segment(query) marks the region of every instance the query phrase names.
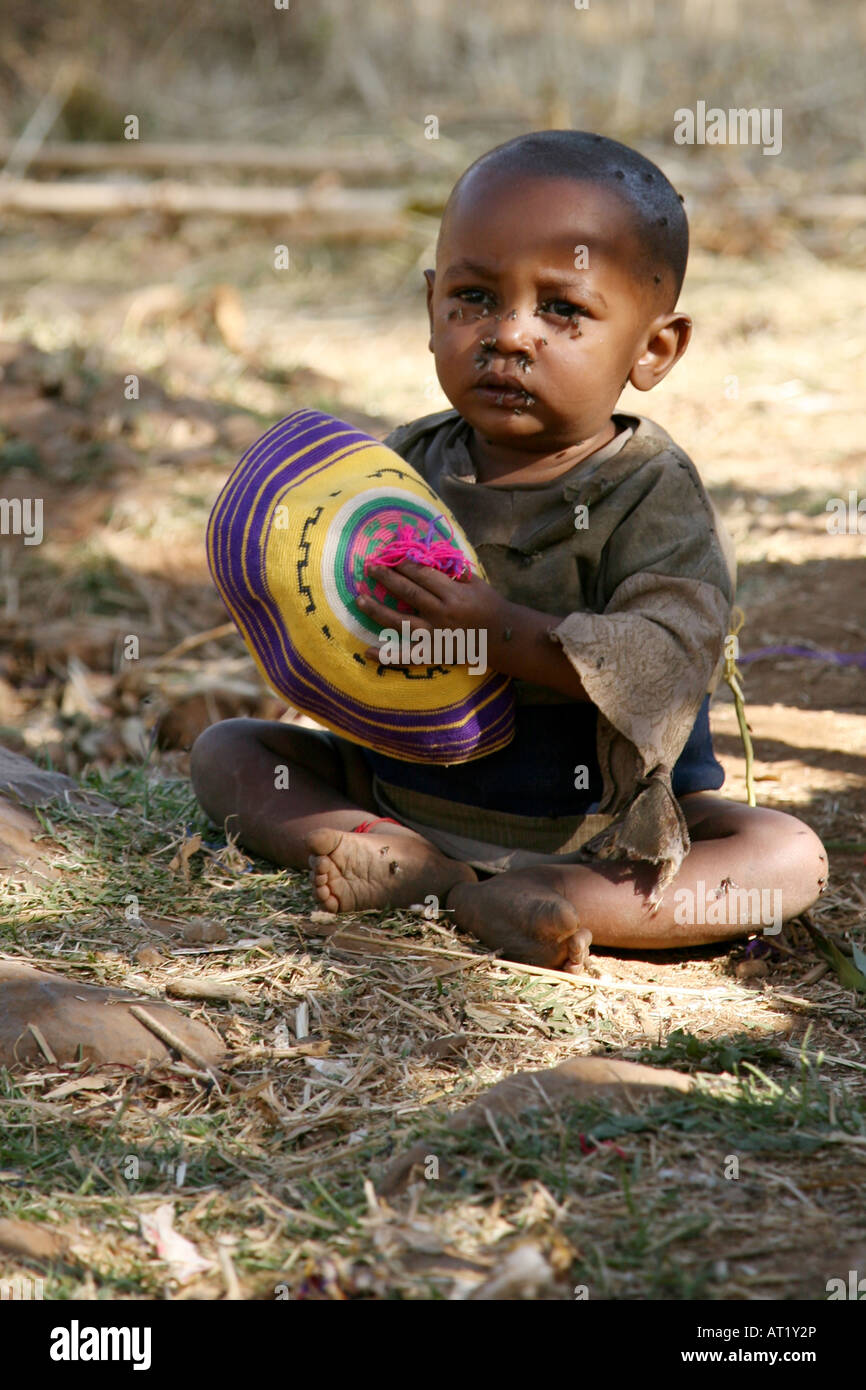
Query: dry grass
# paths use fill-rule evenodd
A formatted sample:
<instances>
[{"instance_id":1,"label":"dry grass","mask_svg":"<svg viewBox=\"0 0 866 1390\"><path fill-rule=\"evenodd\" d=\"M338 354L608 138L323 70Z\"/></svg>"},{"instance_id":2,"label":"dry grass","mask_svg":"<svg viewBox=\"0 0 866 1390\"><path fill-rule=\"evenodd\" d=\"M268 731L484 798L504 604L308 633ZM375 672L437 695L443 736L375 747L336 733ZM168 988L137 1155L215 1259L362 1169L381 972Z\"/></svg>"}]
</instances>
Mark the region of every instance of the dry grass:
<instances>
[{"instance_id":1,"label":"dry grass","mask_svg":"<svg viewBox=\"0 0 866 1390\"><path fill-rule=\"evenodd\" d=\"M755 989L729 974L736 957L707 948L689 958L597 959L597 975L574 980L501 964L456 936L446 923L401 912L335 920L317 912L299 875L275 872L213 842L186 784L144 769L90 782L125 808L109 821L66 810L42 814L64 875L49 893L3 890L4 950L11 958L162 999L179 977L246 990L241 1002L178 1004L217 1027L230 1051L219 1085L182 1062L149 1070L99 1067L101 1089L52 1098L55 1087L90 1070L54 1067L2 1079L4 1214L46 1221L70 1240L67 1264L48 1271L48 1297L159 1298L167 1293L166 1272L142 1241L137 1218L166 1200L174 1204L179 1228L215 1266L178 1293L180 1297L221 1297L228 1289L225 1249L243 1297L364 1297L465 1297L502 1269L515 1246L530 1244L541 1260L536 1295L569 1299L574 1285L587 1285L593 1297L817 1297L840 1263L839 1244L864 1236L859 1201L866 1137L866 1063L861 1062L862 1010L831 976L804 987L803 972L814 964L804 932L787 927L771 976ZM591 1102L497 1121L458 1140L435 1120L515 1070L541 1068L579 1054L632 1057L700 1072L698 1092L628 1109ZM417 1183L389 1204L374 1195L389 1159L426 1134L430 1155L457 1177ZM862 904L851 887L823 899L818 918L840 935L862 922ZM184 946L178 930L192 918L226 923L229 938L217 946ZM169 866L182 841L198 831L206 841L189 859L190 880ZM135 955L146 944L160 953L143 967ZM738 1156L740 1176L726 1182L731 1155ZM4 1260L5 1278L25 1269Z\"/></svg>"},{"instance_id":2,"label":"dry grass","mask_svg":"<svg viewBox=\"0 0 866 1390\"><path fill-rule=\"evenodd\" d=\"M702 99L725 107L771 104L785 109L786 161L821 181L863 150L860 66L864 19L856 0L843 0L829 9L813 0L788 0L783 9L747 7L744 0L636 0L578 10L571 4L532 6L517 0L487 0L467 8L442 0L379 0L375 6L359 7L350 0L324 0L274 13L249 0L191 0L179 17L150 2L121 13L106 0L82 0L70 14L42 0L13 0L6 26L3 114L13 128L23 124L60 62L73 54L83 63L80 85L62 120L65 135L79 139L118 139L124 113L138 112L149 138L266 140L323 143L337 135L359 141L384 135L422 145L425 114L439 113L443 144L472 130L476 141L508 135L531 124L568 124L609 130L627 140L670 140L674 109ZM766 175L771 160L743 160Z\"/></svg>"}]
</instances>

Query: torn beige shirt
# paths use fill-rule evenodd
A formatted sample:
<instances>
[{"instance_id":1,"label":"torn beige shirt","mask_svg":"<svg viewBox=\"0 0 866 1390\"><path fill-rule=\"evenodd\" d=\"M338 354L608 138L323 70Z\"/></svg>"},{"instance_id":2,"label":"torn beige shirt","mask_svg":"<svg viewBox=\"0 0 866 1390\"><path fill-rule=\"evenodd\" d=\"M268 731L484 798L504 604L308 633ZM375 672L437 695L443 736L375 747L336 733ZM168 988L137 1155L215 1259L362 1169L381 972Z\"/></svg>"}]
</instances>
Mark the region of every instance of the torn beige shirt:
<instances>
[{"instance_id":1,"label":"torn beige shirt","mask_svg":"<svg viewBox=\"0 0 866 1390\"><path fill-rule=\"evenodd\" d=\"M597 710L597 752L604 785L595 823L604 827L568 854L529 855L529 862L614 858L649 862L657 867L656 897L674 877L690 844L685 819L671 786L671 773L693 727L702 701L719 679L735 586L733 550L693 464L662 428L643 417L615 415L618 433L612 442L552 481L503 487L478 483L469 448L471 427L451 409L394 430L385 442L415 467L443 499L475 547L491 585L511 601L552 615L551 639L560 643ZM515 692L519 702L562 702L567 696L518 680ZM512 854L495 867L518 867L523 861ZM386 802L406 820L391 789Z\"/></svg>"}]
</instances>

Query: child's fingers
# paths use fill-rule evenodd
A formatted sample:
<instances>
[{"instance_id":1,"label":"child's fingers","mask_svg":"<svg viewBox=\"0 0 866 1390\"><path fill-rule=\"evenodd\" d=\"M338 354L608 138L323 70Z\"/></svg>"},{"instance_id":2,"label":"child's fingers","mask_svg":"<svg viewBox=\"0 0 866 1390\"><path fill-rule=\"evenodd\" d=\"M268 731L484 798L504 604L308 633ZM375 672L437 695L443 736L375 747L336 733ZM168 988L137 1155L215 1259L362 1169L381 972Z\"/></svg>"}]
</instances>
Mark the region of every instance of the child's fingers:
<instances>
[{"instance_id":1,"label":"child's fingers","mask_svg":"<svg viewBox=\"0 0 866 1390\"><path fill-rule=\"evenodd\" d=\"M412 582L440 598L447 598L453 581L448 575L429 566L423 566L411 561L405 561L399 566L395 567L396 573L405 576Z\"/></svg>"},{"instance_id":2,"label":"child's fingers","mask_svg":"<svg viewBox=\"0 0 866 1390\"><path fill-rule=\"evenodd\" d=\"M365 616L369 617L383 627L391 627L402 618L410 616L409 614L401 614L367 594L359 594L356 601L358 607Z\"/></svg>"},{"instance_id":3,"label":"child's fingers","mask_svg":"<svg viewBox=\"0 0 866 1390\"><path fill-rule=\"evenodd\" d=\"M447 576L427 567L406 563L398 567L371 567L370 576L374 582L379 583L391 593L409 603L420 611L434 599L440 599L448 594L448 587L452 582Z\"/></svg>"},{"instance_id":4,"label":"child's fingers","mask_svg":"<svg viewBox=\"0 0 866 1390\"><path fill-rule=\"evenodd\" d=\"M413 637L420 630L431 634L434 630L432 625L416 617L397 613L390 609L385 609L388 616L383 627L392 633L397 633L396 646L394 637L385 638L380 646L371 645L365 648L365 655L372 660L380 660L384 652L388 655L384 664L393 666L413 664L409 648ZM402 624L407 621L410 625L408 636L404 631ZM405 662L400 658L405 655Z\"/></svg>"}]
</instances>

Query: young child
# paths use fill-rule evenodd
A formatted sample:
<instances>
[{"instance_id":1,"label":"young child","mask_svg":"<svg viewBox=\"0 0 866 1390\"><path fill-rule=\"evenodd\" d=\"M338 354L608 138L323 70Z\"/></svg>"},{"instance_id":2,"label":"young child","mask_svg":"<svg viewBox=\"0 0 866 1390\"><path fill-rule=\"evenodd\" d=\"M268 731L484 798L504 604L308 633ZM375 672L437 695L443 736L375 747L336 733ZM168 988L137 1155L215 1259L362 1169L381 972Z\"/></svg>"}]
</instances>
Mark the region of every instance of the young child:
<instances>
[{"instance_id":1,"label":"young child","mask_svg":"<svg viewBox=\"0 0 866 1390\"><path fill-rule=\"evenodd\" d=\"M590 945L634 949L680 948L743 936L770 921L760 907L772 892L776 924L809 908L824 886L828 862L817 835L794 817L716 796L725 778L709 736L708 698L718 679L734 588L733 564L709 499L690 460L658 425L614 410L625 383L647 392L666 376L687 349L692 323L676 306L687 260L688 229L681 201L658 167L620 143L585 132L551 131L516 138L481 157L458 181L443 216L434 269L425 272L432 350L441 387L454 408L398 429L386 440L441 496L473 544L488 576L456 580L413 564L378 571L374 578L413 609L412 629L475 629L486 634L488 666L515 680L517 734L507 749L450 768L394 760L329 734L277 722L235 718L207 729L192 749L192 779L202 807L252 852L280 865L311 868L316 898L330 912L409 906L433 896L452 922L509 958L578 972ZM358 604L384 628L391 627L394 611L368 596ZM274 788L276 764L290 765L289 790Z\"/></svg>"}]
</instances>

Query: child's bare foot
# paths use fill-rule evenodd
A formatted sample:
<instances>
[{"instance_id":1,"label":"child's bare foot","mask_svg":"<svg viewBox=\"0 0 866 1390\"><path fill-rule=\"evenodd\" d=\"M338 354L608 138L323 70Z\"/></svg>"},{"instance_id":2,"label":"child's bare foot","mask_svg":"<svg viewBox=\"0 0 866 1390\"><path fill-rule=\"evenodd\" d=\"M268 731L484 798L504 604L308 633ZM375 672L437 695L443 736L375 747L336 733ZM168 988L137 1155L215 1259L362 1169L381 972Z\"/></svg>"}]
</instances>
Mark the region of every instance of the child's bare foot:
<instances>
[{"instance_id":1,"label":"child's bare foot","mask_svg":"<svg viewBox=\"0 0 866 1390\"><path fill-rule=\"evenodd\" d=\"M575 906L545 883L536 885L527 877L518 884L512 874L505 874L481 883L457 883L447 898L447 909L453 910L455 925L469 932L494 949L499 949L507 959L577 974L586 968L592 937L588 928L580 926Z\"/></svg>"},{"instance_id":2,"label":"child's bare foot","mask_svg":"<svg viewBox=\"0 0 866 1390\"><path fill-rule=\"evenodd\" d=\"M322 828L310 832L306 839L313 889L323 908L333 912L363 911L370 908L407 907L432 895L444 901L450 889L457 883L477 881L471 867L444 855L419 836L403 833L354 833Z\"/></svg>"}]
</instances>

